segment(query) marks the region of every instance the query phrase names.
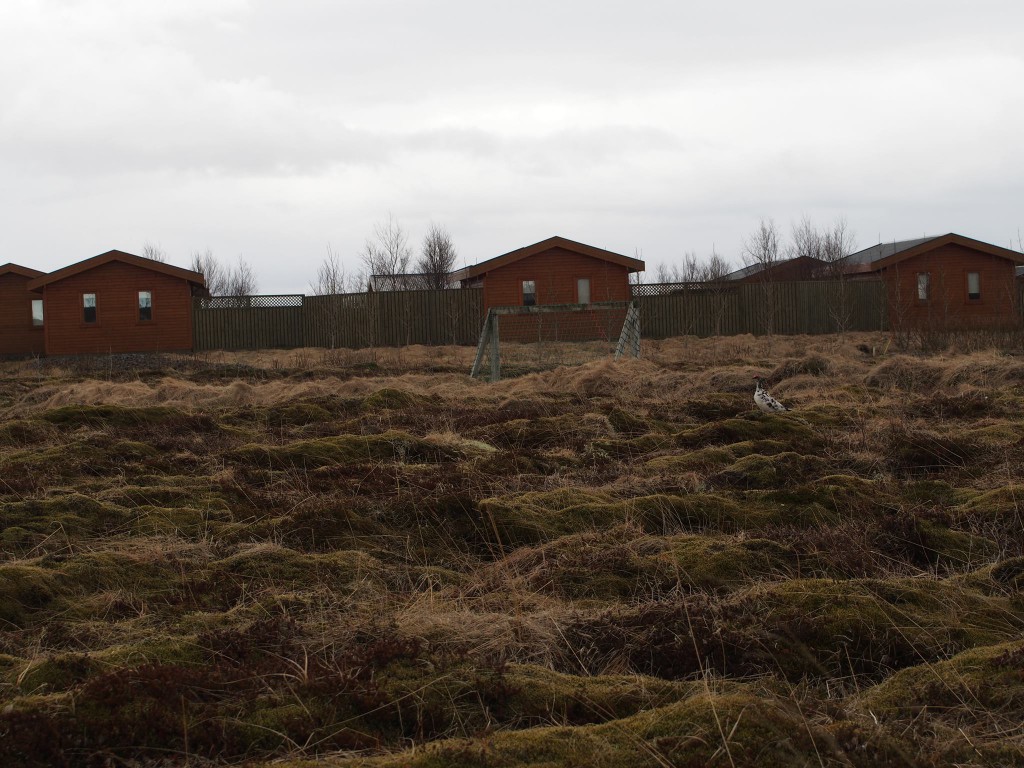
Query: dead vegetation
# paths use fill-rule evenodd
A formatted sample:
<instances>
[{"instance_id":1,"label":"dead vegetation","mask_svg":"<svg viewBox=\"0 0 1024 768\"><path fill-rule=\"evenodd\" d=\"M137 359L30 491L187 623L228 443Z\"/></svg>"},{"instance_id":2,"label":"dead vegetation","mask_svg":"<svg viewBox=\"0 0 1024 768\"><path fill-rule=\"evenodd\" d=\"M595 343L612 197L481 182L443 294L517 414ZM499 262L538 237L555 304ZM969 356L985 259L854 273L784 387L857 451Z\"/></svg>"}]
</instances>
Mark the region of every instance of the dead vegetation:
<instances>
[{"instance_id":1,"label":"dead vegetation","mask_svg":"<svg viewBox=\"0 0 1024 768\"><path fill-rule=\"evenodd\" d=\"M889 766L1024 765L1024 357L976 348L926 357L892 353L883 337L682 339L647 343L642 361L589 363L486 385L466 377L472 349L333 352L306 350L137 361L127 370L65 362L0 364L0 763L7 765L307 764L368 766L667 765ZM767 417L751 409L752 376L761 373L796 413Z\"/></svg>"}]
</instances>

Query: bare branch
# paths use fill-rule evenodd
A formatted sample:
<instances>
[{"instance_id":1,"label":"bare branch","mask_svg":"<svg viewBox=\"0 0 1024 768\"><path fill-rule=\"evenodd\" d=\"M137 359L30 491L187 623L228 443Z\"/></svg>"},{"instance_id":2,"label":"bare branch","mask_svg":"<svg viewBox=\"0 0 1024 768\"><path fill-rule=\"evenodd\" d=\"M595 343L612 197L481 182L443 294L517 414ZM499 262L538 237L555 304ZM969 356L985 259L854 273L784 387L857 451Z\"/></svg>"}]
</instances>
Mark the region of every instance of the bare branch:
<instances>
[{"instance_id":1,"label":"bare branch","mask_svg":"<svg viewBox=\"0 0 1024 768\"><path fill-rule=\"evenodd\" d=\"M163 263L167 261L167 255L163 248L149 241L148 241L143 245L141 256L154 261Z\"/></svg>"},{"instance_id":2,"label":"bare branch","mask_svg":"<svg viewBox=\"0 0 1024 768\"><path fill-rule=\"evenodd\" d=\"M424 287L434 289L442 289L449 287L449 276L453 269L457 258L457 253L450 235L444 227L436 224L432 224L423 242L421 255L416 264L416 270L421 277Z\"/></svg>"},{"instance_id":3,"label":"bare branch","mask_svg":"<svg viewBox=\"0 0 1024 768\"><path fill-rule=\"evenodd\" d=\"M329 243L327 247L328 254L318 269L316 279L309 285L313 295L335 295L345 293L348 280L344 266L341 262L339 254L333 250Z\"/></svg>"},{"instance_id":4,"label":"bare branch","mask_svg":"<svg viewBox=\"0 0 1024 768\"><path fill-rule=\"evenodd\" d=\"M390 213L387 220L376 225L373 240L368 239L361 254L361 260L371 279L377 281L375 288L382 290L397 290L404 287L405 280L412 254L407 234Z\"/></svg>"},{"instance_id":5,"label":"bare branch","mask_svg":"<svg viewBox=\"0 0 1024 768\"><path fill-rule=\"evenodd\" d=\"M209 248L201 252L193 252L190 267L192 271L198 272L204 275L207 290L212 296L225 295L225 275L223 267L216 259Z\"/></svg>"}]
</instances>

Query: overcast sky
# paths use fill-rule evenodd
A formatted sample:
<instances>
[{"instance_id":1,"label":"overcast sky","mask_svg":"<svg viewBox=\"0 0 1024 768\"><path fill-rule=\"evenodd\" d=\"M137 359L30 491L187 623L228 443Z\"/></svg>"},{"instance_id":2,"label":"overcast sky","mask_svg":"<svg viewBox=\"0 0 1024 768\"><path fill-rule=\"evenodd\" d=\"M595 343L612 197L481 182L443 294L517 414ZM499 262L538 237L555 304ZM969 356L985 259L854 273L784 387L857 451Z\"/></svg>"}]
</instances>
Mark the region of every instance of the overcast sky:
<instances>
[{"instance_id":1,"label":"overcast sky","mask_svg":"<svg viewBox=\"0 0 1024 768\"><path fill-rule=\"evenodd\" d=\"M0 260L50 270L114 248L139 253L147 241L162 247L172 263L187 266L194 251L208 249L228 263L241 256L255 268L261 293L306 292L330 245L355 273L364 241L390 213L406 229L416 250L431 221L448 228L459 250L459 267L556 235L646 259L649 272L690 252L704 258L714 249L738 267L743 241L765 216L786 232L803 215L824 226L844 215L860 246L951 231L1013 248L1024 231L1024 4L1017 0L806 2L573 1L387 0L4 0L0 5Z\"/></svg>"}]
</instances>

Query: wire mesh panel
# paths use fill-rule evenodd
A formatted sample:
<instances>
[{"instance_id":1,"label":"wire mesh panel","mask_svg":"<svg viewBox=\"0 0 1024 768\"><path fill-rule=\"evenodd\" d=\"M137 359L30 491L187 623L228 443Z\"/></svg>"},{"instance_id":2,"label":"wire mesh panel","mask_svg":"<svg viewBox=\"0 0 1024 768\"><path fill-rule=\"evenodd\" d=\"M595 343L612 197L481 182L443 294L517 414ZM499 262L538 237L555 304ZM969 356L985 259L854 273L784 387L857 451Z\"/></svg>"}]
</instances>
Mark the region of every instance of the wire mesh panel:
<instances>
[{"instance_id":1,"label":"wire mesh panel","mask_svg":"<svg viewBox=\"0 0 1024 768\"><path fill-rule=\"evenodd\" d=\"M629 302L607 302L582 305L548 305L521 307L496 307L490 309L479 339L477 355L470 375L485 376L491 381L564 366L578 365L603 357L639 354L639 321L638 308Z\"/></svg>"}]
</instances>

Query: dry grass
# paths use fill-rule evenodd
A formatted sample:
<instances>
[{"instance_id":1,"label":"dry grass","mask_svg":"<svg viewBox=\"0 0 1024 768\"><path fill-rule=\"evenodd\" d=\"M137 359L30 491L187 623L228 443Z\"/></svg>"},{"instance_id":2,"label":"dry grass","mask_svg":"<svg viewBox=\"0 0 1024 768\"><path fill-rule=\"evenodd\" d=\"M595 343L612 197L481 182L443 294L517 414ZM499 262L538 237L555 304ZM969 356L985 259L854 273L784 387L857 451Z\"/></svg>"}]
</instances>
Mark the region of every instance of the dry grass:
<instances>
[{"instance_id":1,"label":"dry grass","mask_svg":"<svg viewBox=\"0 0 1024 768\"><path fill-rule=\"evenodd\" d=\"M647 343L639 361L600 360L487 384L468 379L471 348L202 354L119 372L100 366L0 363L0 756L5 764L78 765L161 760L220 764L315 759L318 765L1024 765L1024 651L1024 462L1024 359L996 348L897 355L883 336L678 339ZM751 379L767 375L774 394L796 409L791 416L766 417L751 410Z\"/></svg>"}]
</instances>

